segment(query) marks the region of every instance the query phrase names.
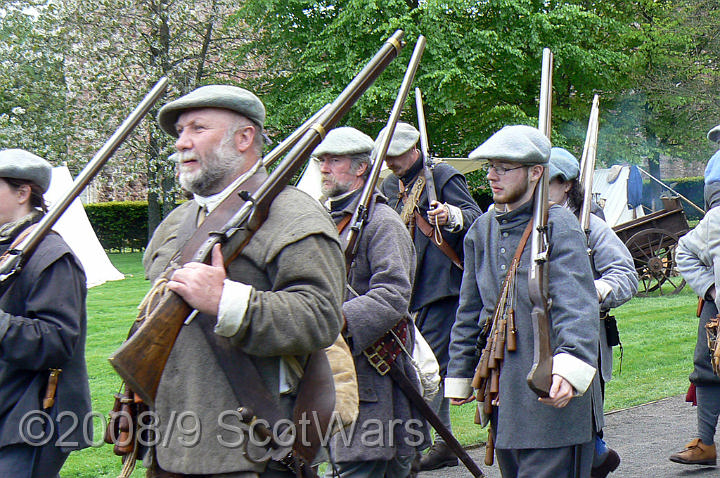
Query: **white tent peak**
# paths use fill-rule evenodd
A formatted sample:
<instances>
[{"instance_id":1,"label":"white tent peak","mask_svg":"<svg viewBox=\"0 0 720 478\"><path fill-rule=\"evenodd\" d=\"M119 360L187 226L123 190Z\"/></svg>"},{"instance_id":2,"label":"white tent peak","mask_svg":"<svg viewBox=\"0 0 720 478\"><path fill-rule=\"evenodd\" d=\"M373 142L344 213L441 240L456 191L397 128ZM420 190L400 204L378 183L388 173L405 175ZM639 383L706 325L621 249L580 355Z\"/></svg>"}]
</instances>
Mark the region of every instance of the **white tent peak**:
<instances>
[{"instance_id":1,"label":"white tent peak","mask_svg":"<svg viewBox=\"0 0 720 478\"><path fill-rule=\"evenodd\" d=\"M76 199L58 220L53 227L54 231L61 235L80 261L86 273L88 288L96 286L108 281L124 279L124 275L113 266L94 232L80 200ZM59 200L72 186L73 180L67 166L53 167L50 187L44 195L45 200L49 207Z\"/></svg>"}]
</instances>

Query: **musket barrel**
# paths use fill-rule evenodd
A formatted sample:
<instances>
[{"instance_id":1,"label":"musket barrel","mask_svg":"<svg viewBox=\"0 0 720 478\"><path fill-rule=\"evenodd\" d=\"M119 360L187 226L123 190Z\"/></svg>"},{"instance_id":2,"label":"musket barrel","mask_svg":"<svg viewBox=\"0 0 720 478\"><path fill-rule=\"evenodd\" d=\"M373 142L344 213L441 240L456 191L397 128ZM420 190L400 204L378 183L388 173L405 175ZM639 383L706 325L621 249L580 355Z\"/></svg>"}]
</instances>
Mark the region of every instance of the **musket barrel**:
<instances>
[{"instance_id":1,"label":"musket barrel","mask_svg":"<svg viewBox=\"0 0 720 478\"><path fill-rule=\"evenodd\" d=\"M243 223L225 222L223 229L230 238L213 233L198 247L186 245L182 255L204 263L209 256L213 244L223 239L228 239L222 251L225 258L239 254L265 219L272 201L284 189L315 147L323 138L326 130L331 129L385 69L401 50L402 29L389 38L377 53L336 99L307 130L295 144L285 158L264 181L250 198L243 198L247 204L232 216ZM167 307L158 306L131 337L108 359L119 374L147 404L152 405L171 349L185 320L192 309L175 293L168 291L162 295ZM213 215L221 211L226 200L206 218L205 224L212 220Z\"/></svg>"},{"instance_id":2,"label":"musket barrel","mask_svg":"<svg viewBox=\"0 0 720 478\"><path fill-rule=\"evenodd\" d=\"M584 188L583 202L580 215L582 228L589 236L589 225L592 202L592 195L593 175L596 161L599 120L599 96L595 95L593 100L586 138L585 146L583 152L580 177L580 185Z\"/></svg>"},{"instance_id":3,"label":"musket barrel","mask_svg":"<svg viewBox=\"0 0 720 478\"><path fill-rule=\"evenodd\" d=\"M426 187L428 198L428 204L437 201L437 194L434 179L432 172L432 160L429 151L429 141L425 116L422 95L420 88L415 88L415 94L416 106L418 121L418 128L420 135L420 142L423 164L424 175L426 182Z\"/></svg>"},{"instance_id":4,"label":"musket barrel","mask_svg":"<svg viewBox=\"0 0 720 478\"><path fill-rule=\"evenodd\" d=\"M288 157L298 157L307 158L314 149L324 138L327 131L336 125L351 107L399 53L403 47L402 38L404 34L402 30L397 30L358 74L344 89L318 121L311 126L287 154ZM287 185L300 168L302 162L298 161L290 167L282 168L276 168L270 175L268 179L256 192L257 197L267 194L275 196ZM270 188L278 190L269 192Z\"/></svg>"},{"instance_id":5,"label":"musket barrel","mask_svg":"<svg viewBox=\"0 0 720 478\"><path fill-rule=\"evenodd\" d=\"M298 128L268 153L263 159L263 165L266 169L270 167L293 147L314 123L327 111L331 104L326 104L306 121Z\"/></svg>"},{"instance_id":6,"label":"musket barrel","mask_svg":"<svg viewBox=\"0 0 720 478\"><path fill-rule=\"evenodd\" d=\"M548 237L547 238L549 174L547 164L534 192L533 229L531 240L531 261L528 276L529 295L532 303L532 313L534 357L532 367L527 377L528 386L539 396L548 396L551 384L552 354L550 343L550 325L547 283ZM543 54L538 128L550 141L551 135L552 76L553 64L553 56L551 51L545 47Z\"/></svg>"},{"instance_id":7,"label":"musket barrel","mask_svg":"<svg viewBox=\"0 0 720 478\"><path fill-rule=\"evenodd\" d=\"M395 128L416 73L427 41L424 36L420 35L417 41L386 126L377 146L373 151L371 159L372 168L358 202L359 206L354 213L350 223L350 229L348 233L344 249L345 253L347 270L349 271L357 250L358 240L367 217L369 205L378 179L383 161L394 133Z\"/></svg>"}]
</instances>

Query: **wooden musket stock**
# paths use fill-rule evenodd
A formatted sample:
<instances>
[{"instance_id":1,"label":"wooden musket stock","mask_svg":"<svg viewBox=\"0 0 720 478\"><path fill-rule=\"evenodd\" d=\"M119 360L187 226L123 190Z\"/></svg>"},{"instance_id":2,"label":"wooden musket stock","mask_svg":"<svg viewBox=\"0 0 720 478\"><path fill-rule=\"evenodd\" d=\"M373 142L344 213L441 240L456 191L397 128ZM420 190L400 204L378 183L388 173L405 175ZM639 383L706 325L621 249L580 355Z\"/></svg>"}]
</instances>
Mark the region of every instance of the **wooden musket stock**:
<instances>
[{"instance_id":1,"label":"wooden musket stock","mask_svg":"<svg viewBox=\"0 0 720 478\"><path fill-rule=\"evenodd\" d=\"M527 377L528 386L540 397L548 397L552 382L552 353L550 341L550 318L549 313L551 302L548 296L547 270L548 250L548 234L547 225L549 204L548 200L549 178L548 168L546 164L542 177L536 186L534 197L533 228L531 240L531 262L528 277L529 294L532 304L532 314L534 354L533 365ZM547 47L543 52L539 120L538 129L550 139L551 133L552 78L553 56Z\"/></svg>"},{"instance_id":2,"label":"wooden musket stock","mask_svg":"<svg viewBox=\"0 0 720 478\"><path fill-rule=\"evenodd\" d=\"M191 261L208 263L213 245L224 242L222 253L226 264L239 254L265 219L272 201L287 185L325 135L326 131L332 128L401 51L403 31L397 30L385 43L379 51L333 102L307 130L252 196L241 190L242 184L236 191L245 201L241 208L230 217L219 230L210 233L204 243L192 254L186 254L183 250L183 256L192 256L190 260L185 260L178 265ZM156 306L135 333L108 359L117 372L148 405L153 406L158 386L169 355L182 326L192 311L191 307L172 291L165 291ZM222 205L207 217L206 224Z\"/></svg>"}]
</instances>

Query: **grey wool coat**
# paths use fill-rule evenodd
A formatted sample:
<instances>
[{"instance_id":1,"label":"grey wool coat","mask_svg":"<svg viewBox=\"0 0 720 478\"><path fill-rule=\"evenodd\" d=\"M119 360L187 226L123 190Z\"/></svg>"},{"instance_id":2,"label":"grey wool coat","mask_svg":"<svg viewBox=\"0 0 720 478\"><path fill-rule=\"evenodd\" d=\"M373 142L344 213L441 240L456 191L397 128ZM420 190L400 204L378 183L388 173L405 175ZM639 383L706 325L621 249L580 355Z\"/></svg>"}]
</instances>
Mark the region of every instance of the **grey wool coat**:
<instances>
[{"instance_id":1,"label":"grey wool coat","mask_svg":"<svg viewBox=\"0 0 720 478\"><path fill-rule=\"evenodd\" d=\"M704 304L698 326L698 336L694 354L694 368L689 380L697 385L720 385L720 379L712 370L710 351L707 342L705 327L708 321L718 313L718 304L720 304L720 272L720 183L711 183L705 186L705 200L708 210L702 220L689 232L679 240L676 256L678 269L684 278L696 294L706 300ZM714 285L716 289L716 298L714 302L707 294Z\"/></svg>"},{"instance_id":2,"label":"grey wool coat","mask_svg":"<svg viewBox=\"0 0 720 478\"><path fill-rule=\"evenodd\" d=\"M9 287L0 294L0 447L24 443L19 427L24 415L42 409L42 401L47 385L49 368L60 368L55 406L45 412L55 417L62 412L68 416L55 422L57 436L49 443L57 445L65 452L91 446L92 428L90 394L85 358L85 346L87 326L86 307L86 277L81 265L62 238L51 232L40 243L18 275L9 281ZM4 252L20 231L0 244L0 253Z\"/></svg>"},{"instance_id":3,"label":"grey wool coat","mask_svg":"<svg viewBox=\"0 0 720 478\"><path fill-rule=\"evenodd\" d=\"M609 286L610 290L600 304L601 311L606 311L619 306L632 299L638 288L638 278L635 268L633 259L628 249L606 222L591 213L590 220L589 247L592 251L591 262L596 282L601 281ZM607 334L602 320L599 328L600 338L600 369L602 379L606 382L611 381L613 358L612 347L608 345Z\"/></svg>"},{"instance_id":4,"label":"grey wool coat","mask_svg":"<svg viewBox=\"0 0 720 478\"><path fill-rule=\"evenodd\" d=\"M328 215L316 201L295 188L287 187L273 201L267 218L238 257L227 268L227 278L254 286L242 324L236 335L229 339L234 346L248 354L258 370L269 392L278 399L280 408L290 419L294 400L294 391L280 394L280 372L282 356L295 356L303 365L308 354L331 345L338 336L342 322L341 309L344 291L345 269L336 229ZM217 319L200 314L190 325L183 327L173 348L159 386L155 410L159 418L164 441L154 448L158 463L166 471L189 474L213 474L237 472L262 472L266 463L254 463L246 458L241 447L226 445L247 438L242 430L218 424L222 412L236 409L242 402L242 397L236 397L196 321ZM157 229L145 253L146 271L163 270L173 254L193 230L199 207L195 201L189 201L176 209ZM197 443L187 444L190 440L179 433L177 426L167 435L171 418L184 412L199 417L202 429ZM235 428L240 423L229 419L222 421ZM261 417L262 410L255 411Z\"/></svg>"},{"instance_id":5,"label":"grey wool coat","mask_svg":"<svg viewBox=\"0 0 720 478\"><path fill-rule=\"evenodd\" d=\"M384 198L377 192L369 211L369 219L360 237L358 251L348 275L348 283L353 291L348 289L343 309L347 324L346 339L351 349L357 372L360 403L358 419L352 427L335 435L330 450L331 458L337 462L389 460L396 456L414 456L415 452L428 446L429 435L427 425L389 375L381 376L370 364L363 352L408 314L408 306L415 266L414 248L409 235L397 214L384 203ZM359 201L359 191L347 201L346 206L330 213L337 224L348 214L353 213ZM419 382L414 369L405 355L401 354L396 362L419 389ZM347 237L350 228L346 227L341 235L341 243ZM407 350L412 351L412 336Z\"/></svg>"},{"instance_id":6,"label":"grey wool coat","mask_svg":"<svg viewBox=\"0 0 720 478\"><path fill-rule=\"evenodd\" d=\"M550 311L551 329L551 343L554 359L553 372L563 362L572 364L571 369L559 374L575 385L583 381L565 372L581 371L585 388L591 380L590 392L572 398L566 407L558 409L540 403L526 383L526 377L531 368L533 359L533 331L530 313L532 309L528 289L528 273L531 257L530 244L525 247L516 275L515 314L517 333L517 352L506 352L500 377L499 406L497 410L497 423L493 423L496 449L558 448L589 442L593 437L593 392L599 383L595 367L597 363L599 314L598 301L586 248L585 236L571 212L559 206L552 206L549 212L549 230L550 252L548 266L548 289L552 304ZM478 361L477 344L480 331L486 320L491 320L502 283L522 234L532 215L532 200L509 213L488 212L473 224L465 239L465 267L456 322L452 330L446 396L452 396L453 383L467 383L466 397L470 392L469 384Z\"/></svg>"}]
</instances>

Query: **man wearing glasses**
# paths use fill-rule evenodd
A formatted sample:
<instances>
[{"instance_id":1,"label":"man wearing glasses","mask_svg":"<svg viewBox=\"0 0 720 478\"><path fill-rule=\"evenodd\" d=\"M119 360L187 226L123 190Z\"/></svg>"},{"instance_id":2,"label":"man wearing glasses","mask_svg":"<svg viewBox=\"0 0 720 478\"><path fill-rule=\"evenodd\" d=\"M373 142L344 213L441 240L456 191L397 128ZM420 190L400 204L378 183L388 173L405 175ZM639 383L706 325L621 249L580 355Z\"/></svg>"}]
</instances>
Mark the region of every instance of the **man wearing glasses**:
<instances>
[{"instance_id":1,"label":"man wearing glasses","mask_svg":"<svg viewBox=\"0 0 720 478\"><path fill-rule=\"evenodd\" d=\"M550 142L538 129L527 126L510 126L502 129L471 153L470 158L489 161L488 177L495 202L494 210L485 214L472 225L465 238L465 259L459 306L453 330L445 394L456 406L473 400L472 378L478 363L477 347L485 322L492 321L496 307L503 318L513 316L514 327L499 331L516 335L516 346L512 351L504 348L498 383L497 399L493 399L489 417L482 406L483 423L491 422L497 461L503 477L568 478L575 476L589 477L593 454L592 393L586 393L591 385L600 387L595 366L597 362L599 318L598 300L586 247L585 235L571 212L559 206L551 207L549 213L548 301L553 355L552 380L549 397L540 399L527 385L526 378L533 364L533 331L528 275L531 259L531 247L522 246L524 231L532 232L533 196L550 156ZM503 280L511 284L507 300L499 301ZM516 253L521 258L514 268Z\"/></svg>"}]
</instances>

